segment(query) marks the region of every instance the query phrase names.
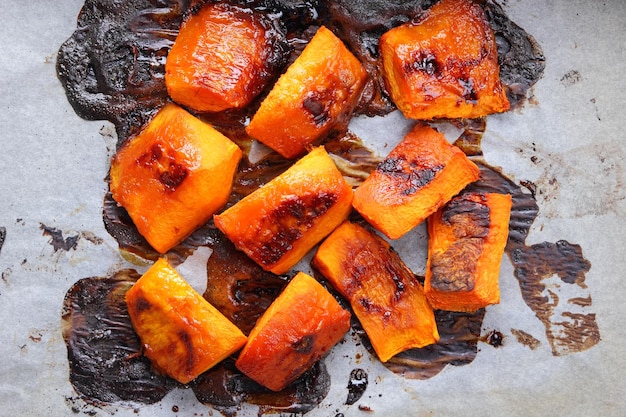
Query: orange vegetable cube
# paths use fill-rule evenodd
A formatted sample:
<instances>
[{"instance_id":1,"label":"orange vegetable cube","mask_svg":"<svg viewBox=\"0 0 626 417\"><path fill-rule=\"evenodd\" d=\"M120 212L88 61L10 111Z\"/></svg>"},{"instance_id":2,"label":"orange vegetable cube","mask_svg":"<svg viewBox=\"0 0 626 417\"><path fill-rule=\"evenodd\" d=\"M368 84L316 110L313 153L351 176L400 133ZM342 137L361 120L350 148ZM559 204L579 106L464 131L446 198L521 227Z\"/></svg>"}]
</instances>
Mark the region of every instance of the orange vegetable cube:
<instances>
[{"instance_id":1,"label":"orange vegetable cube","mask_svg":"<svg viewBox=\"0 0 626 417\"><path fill-rule=\"evenodd\" d=\"M480 177L479 169L460 149L448 143L443 135L428 126L418 125L399 143L356 190L353 203L354 208L371 224L391 239L397 239L419 224L470 183L475 181Z\"/></svg>"},{"instance_id":2,"label":"orange vegetable cube","mask_svg":"<svg viewBox=\"0 0 626 417\"><path fill-rule=\"evenodd\" d=\"M110 190L115 201L126 209L140 233L154 249L161 253L165 253L210 219L213 214L227 202L235 172L242 154L238 146L209 125L204 123L176 105L170 104L161 109L144 130L124 144L112 160L110 174Z\"/></svg>"},{"instance_id":3,"label":"orange vegetable cube","mask_svg":"<svg viewBox=\"0 0 626 417\"><path fill-rule=\"evenodd\" d=\"M249 336L248 341L236 361L237 368L260 384L274 391L280 391L300 376L329 351L339 341L350 328L350 313L342 308L329 292L313 278L301 271L292 279L279 296L270 306L258 321Z\"/></svg>"},{"instance_id":4,"label":"orange vegetable cube","mask_svg":"<svg viewBox=\"0 0 626 417\"><path fill-rule=\"evenodd\" d=\"M382 59L385 82L391 98L406 117L425 120L436 118L477 118L491 113L507 111L510 106L500 79L495 36L480 5L471 0L441 0L426 12L426 16L417 23L410 22L389 30L380 39L379 46Z\"/></svg>"},{"instance_id":5,"label":"orange vegetable cube","mask_svg":"<svg viewBox=\"0 0 626 417\"><path fill-rule=\"evenodd\" d=\"M465 192L457 196L428 219L429 243L429 253L425 281L425 292L433 308L464 312L472 312L491 304L498 303L500 297L498 281L501 261L508 237L509 222L512 200L509 194Z\"/></svg>"},{"instance_id":6,"label":"orange vegetable cube","mask_svg":"<svg viewBox=\"0 0 626 417\"><path fill-rule=\"evenodd\" d=\"M422 287L414 275L385 240L357 224L345 222L334 231L320 246L312 261L312 265L326 277L330 282L350 303L355 314L361 323L381 361L385 362L398 353L411 348L418 348L435 343L439 340L434 313L425 296Z\"/></svg>"},{"instance_id":7,"label":"orange vegetable cube","mask_svg":"<svg viewBox=\"0 0 626 417\"><path fill-rule=\"evenodd\" d=\"M131 321L144 346L144 355L148 357L156 368L182 383L187 383L243 347L247 339L242 332L199 294L173 269L165 258L160 258L134 285L125 295Z\"/></svg>"},{"instance_id":8,"label":"orange vegetable cube","mask_svg":"<svg viewBox=\"0 0 626 417\"><path fill-rule=\"evenodd\" d=\"M268 17L261 13L223 2L204 5L196 14L191 15L181 26L179 33L167 57L165 79L168 92L171 98L178 103L198 111L211 112L241 108L250 103L264 88L286 61L286 51L284 35L274 28Z\"/></svg>"},{"instance_id":9,"label":"orange vegetable cube","mask_svg":"<svg viewBox=\"0 0 626 417\"><path fill-rule=\"evenodd\" d=\"M302 154L315 142L323 137L339 124L347 121L358 101L364 87L367 75L363 66L331 31L322 25L301 54L280 78L263 102L246 129L249 135L265 144L287 158L293 158Z\"/></svg>"},{"instance_id":10,"label":"orange vegetable cube","mask_svg":"<svg viewBox=\"0 0 626 417\"><path fill-rule=\"evenodd\" d=\"M318 243L347 218L350 212L353 195L352 188L345 180L324 148L319 146L298 161L286 171L220 214L214 216L215 225L233 242L238 249L244 252L264 269L277 274L285 273Z\"/></svg>"}]
</instances>

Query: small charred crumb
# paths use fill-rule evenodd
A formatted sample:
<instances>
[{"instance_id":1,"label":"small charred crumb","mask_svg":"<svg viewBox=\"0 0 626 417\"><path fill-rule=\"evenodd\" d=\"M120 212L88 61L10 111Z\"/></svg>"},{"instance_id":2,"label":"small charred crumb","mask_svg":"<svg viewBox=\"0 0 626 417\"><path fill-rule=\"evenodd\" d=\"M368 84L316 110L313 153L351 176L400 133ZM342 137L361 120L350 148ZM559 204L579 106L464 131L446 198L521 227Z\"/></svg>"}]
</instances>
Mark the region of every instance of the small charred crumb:
<instances>
[{"instance_id":1,"label":"small charred crumb","mask_svg":"<svg viewBox=\"0 0 626 417\"><path fill-rule=\"evenodd\" d=\"M530 181L522 180L521 179L520 184L522 186L529 190L533 198L536 198L537 188L536 184Z\"/></svg>"},{"instance_id":2,"label":"small charred crumb","mask_svg":"<svg viewBox=\"0 0 626 417\"><path fill-rule=\"evenodd\" d=\"M6 238L6 228L2 226L0 226L0 253L1 251L3 246Z\"/></svg>"},{"instance_id":3,"label":"small charred crumb","mask_svg":"<svg viewBox=\"0 0 626 417\"><path fill-rule=\"evenodd\" d=\"M502 346L504 342L504 336L501 332L496 330L492 330L483 337L482 340L495 348L498 348Z\"/></svg>"},{"instance_id":4,"label":"small charred crumb","mask_svg":"<svg viewBox=\"0 0 626 417\"><path fill-rule=\"evenodd\" d=\"M350 373L350 377L347 388L348 390L348 395L345 404L347 405L351 405L357 402L362 396L366 389L368 385L368 377L367 372L360 368L355 368Z\"/></svg>"},{"instance_id":5,"label":"small charred crumb","mask_svg":"<svg viewBox=\"0 0 626 417\"><path fill-rule=\"evenodd\" d=\"M75 250L79 239L79 235L69 236L65 238L63 236L63 232L60 230L53 227L49 227L42 223L40 223L40 228L43 232L43 235L51 237L50 243L53 247L55 252L60 250L64 251Z\"/></svg>"}]
</instances>

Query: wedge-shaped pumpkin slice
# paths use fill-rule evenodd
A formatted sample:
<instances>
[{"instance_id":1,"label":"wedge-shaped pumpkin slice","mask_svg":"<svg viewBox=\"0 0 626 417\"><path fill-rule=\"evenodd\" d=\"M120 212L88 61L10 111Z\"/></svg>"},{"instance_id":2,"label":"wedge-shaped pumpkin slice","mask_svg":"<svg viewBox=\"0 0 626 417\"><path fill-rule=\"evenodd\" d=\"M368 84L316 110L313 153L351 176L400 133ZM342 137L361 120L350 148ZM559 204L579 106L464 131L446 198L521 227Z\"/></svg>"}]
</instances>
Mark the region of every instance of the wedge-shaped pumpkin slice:
<instances>
[{"instance_id":1,"label":"wedge-shaped pumpkin slice","mask_svg":"<svg viewBox=\"0 0 626 417\"><path fill-rule=\"evenodd\" d=\"M274 391L280 391L302 374L327 353L335 344L339 342L350 328L350 313L342 308L329 292L318 282L307 274L300 272L294 277L261 317L249 335L248 341L236 361L237 368L260 384Z\"/></svg>"},{"instance_id":2,"label":"wedge-shaped pumpkin slice","mask_svg":"<svg viewBox=\"0 0 626 417\"><path fill-rule=\"evenodd\" d=\"M417 119L448 118L476 118L489 114L508 110L510 106L500 79L495 37L482 9L477 3L471 0L442 0L426 12L425 17L417 23L407 23L390 30L381 37L379 46L382 57L384 79L391 98L406 117Z\"/></svg>"},{"instance_id":3,"label":"wedge-shaped pumpkin slice","mask_svg":"<svg viewBox=\"0 0 626 417\"><path fill-rule=\"evenodd\" d=\"M321 244L312 261L312 265L323 274L340 293L349 300L353 310L371 341L373 347L381 361L385 362L395 355L407 349L423 347L437 342L439 337L433 311L425 296L421 285L396 252L391 249L389 243L377 235L354 223L346 222L340 226Z\"/></svg>"},{"instance_id":4,"label":"wedge-shaped pumpkin slice","mask_svg":"<svg viewBox=\"0 0 626 417\"><path fill-rule=\"evenodd\" d=\"M131 321L144 347L143 354L150 359L154 367L182 383L187 383L243 347L247 339L242 332L199 294L173 269L165 258L160 258L134 285L125 295Z\"/></svg>"},{"instance_id":5,"label":"wedge-shaped pumpkin slice","mask_svg":"<svg viewBox=\"0 0 626 417\"><path fill-rule=\"evenodd\" d=\"M276 27L269 17L259 12L222 2L204 5L197 13L190 16L182 25L178 35L167 57L165 79L168 92L171 98L180 104L199 111L212 112L244 107L254 99L277 74L278 70L285 64L288 50L284 36Z\"/></svg>"},{"instance_id":6,"label":"wedge-shaped pumpkin slice","mask_svg":"<svg viewBox=\"0 0 626 417\"><path fill-rule=\"evenodd\" d=\"M165 253L210 219L212 215L226 203L231 189L233 178L242 154L238 146L211 126L204 123L176 105L165 105L139 135L126 142L112 160L110 174L110 190L115 201L126 209L140 233L154 249L161 253Z\"/></svg>"},{"instance_id":7,"label":"wedge-shaped pumpkin slice","mask_svg":"<svg viewBox=\"0 0 626 417\"><path fill-rule=\"evenodd\" d=\"M480 177L479 169L460 149L448 143L443 135L430 127L418 125L400 142L356 190L353 203L354 207L365 219L391 239L397 239L423 221L470 183L475 181Z\"/></svg>"},{"instance_id":8,"label":"wedge-shaped pumpkin slice","mask_svg":"<svg viewBox=\"0 0 626 417\"><path fill-rule=\"evenodd\" d=\"M327 27L321 26L302 53L280 78L263 102L245 131L252 137L257 139L287 158L293 158L302 154L315 142L323 137L339 124L346 123L360 97L367 77L365 69L338 38Z\"/></svg>"},{"instance_id":9,"label":"wedge-shaped pumpkin slice","mask_svg":"<svg viewBox=\"0 0 626 417\"><path fill-rule=\"evenodd\" d=\"M499 285L499 274L501 261L508 236L509 222L512 200L509 194L483 193L464 191L439 210L428 219L429 251L425 281L425 292L432 306L436 309L466 312L472 312L491 304L498 303L500 298Z\"/></svg>"},{"instance_id":10,"label":"wedge-shaped pumpkin slice","mask_svg":"<svg viewBox=\"0 0 626 417\"><path fill-rule=\"evenodd\" d=\"M353 191L323 147L317 147L298 161L286 171L220 214L214 216L215 225L242 251L266 270L279 274L285 273L336 227L346 219L351 209Z\"/></svg>"}]
</instances>

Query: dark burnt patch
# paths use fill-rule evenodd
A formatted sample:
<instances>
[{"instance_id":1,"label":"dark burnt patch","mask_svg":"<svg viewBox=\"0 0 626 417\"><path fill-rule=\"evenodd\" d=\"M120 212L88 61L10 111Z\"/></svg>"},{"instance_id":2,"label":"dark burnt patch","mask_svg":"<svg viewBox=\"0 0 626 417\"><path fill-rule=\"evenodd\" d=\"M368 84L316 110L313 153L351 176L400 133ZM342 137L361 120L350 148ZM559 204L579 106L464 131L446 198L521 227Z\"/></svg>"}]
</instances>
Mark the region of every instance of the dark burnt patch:
<instances>
[{"instance_id":1,"label":"dark burnt patch","mask_svg":"<svg viewBox=\"0 0 626 417\"><path fill-rule=\"evenodd\" d=\"M64 237L63 232L56 228L47 226L40 222L40 228L43 232L43 236L50 236L50 243L53 247L55 253L60 250L63 251L75 250L80 236L78 234L66 237Z\"/></svg>"},{"instance_id":2,"label":"dark burnt patch","mask_svg":"<svg viewBox=\"0 0 626 417\"><path fill-rule=\"evenodd\" d=\"M167 192L174 192L182 183L189 174L189 170L186 165L179 160L183 155L176 155L174 150L165 148L166 145L156 142L149 149L137 158L136 163L142 167L153 172L156 178L164 187Z\"/></svg>"},{"instance_id":3,"label":"dark burnt patch","mask_svg":"<svg viewBox=\"0 0 626 417\"><path fill-rule=\"evenodd\" d=\"M438 343L417 349L411 349L398 354L385 363L385 366L395 373L411 379L428 379L436 375L448 365L459 366L471 363L474 359L478 351L477 344L480 337L482 323L485 312L483 308L474 313L464 313L435 310L435 317L440 338ZM370 344L366 340L366 346L370 349Z\"/></svg>"},{"instance_id":4,"label":"dark burnt patch","mask_svg":"<svg viewBox=\"0 0 626 417\"><path fill-rule=\"evenodd\" d=\"M242 252L238 251L233 244L221 236L219 243L215 245L207 265L207 287L203 297L213 305L247 335L252 329L259 318L277 297L288 282L288 276L278 276L264 270Z\"/></svg>"},{"instance_id":5,"label":"dark burnt patch","mask_svg":"<svg viewBox=\"0 0 626 417\"><path fill-rule=\"evenodd\" d=\"M403 157L388 157L379 164L376 169L378 172L391 178L395 183L399 193L406 195L413 195L435 178L436 174L444 168L442 164L431 166L424 161L414 160L409 161Z\"/></svg>"},{"instance_id":6,"label":"dark burnt patch","mask_svg":"<svg viewBox=\"0 0 626 417\"><path fill-rule=\"evenodd\" d=\"M306 355L310 354L313 350L315 341L314 335L304 335L296 341L291 345L295 352Z\"/></svg>"},{"instance_id":7,"label":"dark burnt patch","mask_svg":"<svg viewBox=\"0 0 626 417\"><path fill-rule=\"evenodd\" d=\"M314 193L301 196L293 196L282 201L261 223L262 230L269 230L273 231L267 240L258 240L259 236L254 236L254 242L249 242L260 262L265 265L271 265L277 262L292 248L294 243L308 230L314 225L316 220L330 209L339 197L333 193Z\"/></svg>"},{"instance_id":8,"label":"dark burnt patch","mask_svg":"<svg viewBox=\"0 0 626 417\"><path fill-rule=\"evenodd\" d=\"M331 103L326 103L325 98L319 94L311 94L303 100L303 105L304 109L310 114L312 119L317 127L320 127L326 124L330 119L330 115L328 109Z\"/></svg>"},{"instance_id":9,"label":"dark burnt patch","mask_svg":"<svg viewBox=\"0 0 626 417\"><path fill-rule=\"evenodd\" d=\"M453 234L457 239L445 252L433 254L431 258L431 267L432 275L431 286L440 291L472 291L475 284L475 276L477 261L483 252L484 240L488 234L490 223L490 211L484 200L484 195L479 193L463 193L452 199L442 210L442 222L452 227Z\"/></svg>"},{"instance_id":10,"label":"dark burnt patch","mask_svg":"<svg viewBox=\"0 0 626 417\"><path fill-rule=\"evenodd\" d=\"M210 405L225 415L235 415L243 402L260 405L260 415L272 412L278 412L288 414L303 414L315 408L327 395L330 388L330 377L323 363L317 362L307 371L295 381L279 392L273 392L263 387L244 375L235 367L234 360L229 358L217 366L206 372L190 383L190 385L199 401L205 404Z\"/></svg>"},{"instance_id":11,"label":"dark burnt patch","mask_svg":"<svg viewBox=\"0 0 626 417\"><path fill-rule=\"evenodd\" d=\"M410 74L414 72L421 72L430 77L436 77L440 76L440 64L438 63L435 54L419 49L412 53L410 61L405 65L403 69L406 74Z\"/></svg>"}]
</instances>

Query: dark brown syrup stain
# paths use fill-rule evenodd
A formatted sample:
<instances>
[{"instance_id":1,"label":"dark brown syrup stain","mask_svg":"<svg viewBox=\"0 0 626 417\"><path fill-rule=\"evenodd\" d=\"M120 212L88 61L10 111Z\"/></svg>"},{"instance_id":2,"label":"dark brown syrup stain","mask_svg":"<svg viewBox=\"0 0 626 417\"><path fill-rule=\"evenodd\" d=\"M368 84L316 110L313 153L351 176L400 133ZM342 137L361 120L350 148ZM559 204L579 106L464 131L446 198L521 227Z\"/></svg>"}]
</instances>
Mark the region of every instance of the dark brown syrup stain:
<instances>
[{"instance_id":1,"label":"dark brown syrup stain","mask_svg":"<svg viewBox=\"0 0 626 417\"><path fill-rule=\"evenodd\" d=\"M175 387L183 387L174 380L157 372L146 357L142 355L142 345L132 326L124 298L126 293L140 276L135 270L123 270L111 276L84 278L73 285L66 295L63 307L63 336L68 349L68 357L70 368L70 380L76 392L86 401L95 405L125 401L148 404L158 402ZM239 372L231 358L203 374L189 385L199 400L228 415L235 415L235 411L245 402L259 405L267 412L304 413L316 407L326 396L330 387L330 378L323 363L317 363L312 368L282 391L277 393L267 390ZM281 290L277 289L269 291L256 291L255 297L241 297L240 310L248 308L259 310L259 305L269 305Z\"/></svg>"},{"instance_id":2,"label":"dark brown syrup stain","mask_svg":"<svg viewBox=\"0 0 626 417\"><path fill-rule=\"evenodd\" d=\"M463 313L435 310L435 317L440 338L438 343L421 348L407 350L391 358L385 365L389 369L395 373L411 379L428 379L433 377L443 370L447 365L459 366L471 363L476 356L478 350L477 343L480 338L481 328L485 312L483 308L474 313Z\"/></svg>"},{"instance_id":3,"label":"dark brown syrup stain","mask_svg":"<svg viewBox=\"0 0 626 417\"><path fill-rule=\"evenodd\" d=\"M63 236L63 232L56 228L47 226L40 222L40 228L43 232L43 236L50 236L50 243L53 247L55 253L60 250L63 251L75 250L80 236L78 234L66 237Z\"/></svg>"},{"instance_id":4,"label":"dark brown syrup stain","mask_svg":"<svg viewBox=\"0 0 626 417\"><path fill-rule=\"evenodd\" d=\"M278 276L264 270L255 262L238 250L225 237L221 237L219 243L215 245L207 265L207 287L203 296L232 322L238 326L245 335L249 334L258 319L280 293L288 281L288 277Z\"/></svg>"},{"instance_id":5,"label":"dark brown syrup stain","mask_svg":"<svg viewBox=\"0 0 626 417\"><path fill-rule=\"evenodd\" d=\"M595 313L588 311L591 306L591 297L584 282L586 273L590 270L592 264L582 255L582 248L578 245L562 240L555 243L545 242L529 246L525 244L525 240L538 213L539 209L532 193L524 192L522 186L515 184L500 173L484 164L480 164L481 172L481 180L467 188L472 190L508 193L512 195L512 207L509 228L509 236L505 250L514 267L514 274L518 281L524 301L535 314L545 327L548 341L555 356L583 351L597 344L600 340L599 329L595 319ZM559 278L561 285L552 285L545 282L553 277ZM575 293L563 302L558 295L562 293ZM563 312L556 314L557 306Z\"/></svg>"},{"instance_id":6,"label":"dark brown syrup stain","mask_svg":"<svg viewBox=\"0 0 626 417\"><path fill-rule=\"evenodd\" d=\"M330 388L330 377L323 362L318 362L300 377L283 390L279 392L273 392L261 386L237 370L232 359L228 359L200 376L190 383L191 388L200 402L212 406L227 417L234 417L242 404L248 403L260 406L259 415L271 413L304 414L319 405L326 396Z\"/></svg>"},{"instance_id":7,"label":"dark brown syrup stain","mask_svg":"<svg viewBox=\"0 0 626 417\"><path fill-rule=\"evenodd\" d=\"M62 313L63 337L67 346L70 371L70 381L76 392L85 400L92 403L110 403L122 401L131 401L148 404L158 402L172 389L178 385L176 381L155 372L147 358L141 355L141 343L132 326L124 298L126 292L139 279L139 274L133 270L122 270L110 277L96 277L81 279L70 288L65 297Z\"/></svg>"},{"instance_id":8,"label":"dark brown syrup stain","mask_svg":"<svg viewBox=\"0 0 626 417\"><path fill-rule=\"evenodd\" d=\"M517 329L511 328L511 332L516 338L519 343L530 348L531 350L535 350L536 348L540 346L541 342L537 339L528 333L524 331Z\"/></svg>"}]
</instances>

